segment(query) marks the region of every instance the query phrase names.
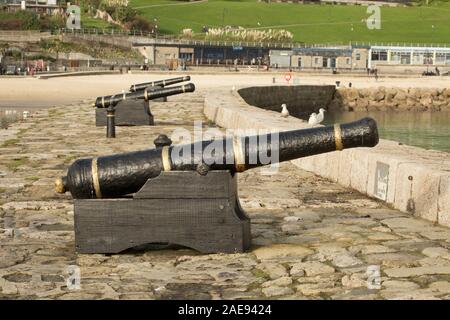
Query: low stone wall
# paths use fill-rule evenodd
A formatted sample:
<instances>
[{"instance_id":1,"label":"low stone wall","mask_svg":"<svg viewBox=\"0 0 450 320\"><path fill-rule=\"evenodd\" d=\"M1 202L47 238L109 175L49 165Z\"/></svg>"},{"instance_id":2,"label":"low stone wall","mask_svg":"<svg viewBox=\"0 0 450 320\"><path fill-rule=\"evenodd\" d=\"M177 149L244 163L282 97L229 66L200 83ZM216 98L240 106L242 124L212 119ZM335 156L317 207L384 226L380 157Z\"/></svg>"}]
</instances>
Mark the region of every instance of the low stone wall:
<instances>
[{"instance_id":1,"label":"low stone wall","mask_svg":"<svg viewBox=\"0 0 450 320\"><path fill-rule=\"evenodd\" d=\"M15 30L9 31L11 30L0 30L0 41L9 42L7 43L15 42L13 43L21 42L19 43L28 42L38 42L44 39L50 39L58 37L53 35L49 32L31 31Z\"/></svg>"},{"instance_id":2,"label":"low stone wall","mask_svg":"<svg viewBox=\"0 0 450 320\"><path fill-rule=\"evenodd\" d=\"M450 111L450 89L424 88L411 88L407 89L399 88L391 88L379 87L377 88L340 88L336 91L333 99L329 106L329 110L364 111L384 111L388 110L395 111Z\"/></svg>"},{"instance_id":3,"label":"low stone wall","mask_svg":"<svg viewBox=\"0 0 450 320\"><path fill-rule=\"evenodd\" d=\"M358 148L308 157L292 161L298 167L324 177L365 194L383 201L397 209L429 220L443 225L450 226L450 154L402 145L394 141L380 140L379 145L374 148ZM245 129L250 128L259 129L290 130L310 127L305 121L292 117L282 118L280 114L248 105L236 92L224 91L209 92L205 98L204 111L207 118L224 128L237 129Z\"/></svg>"}]
</instances>

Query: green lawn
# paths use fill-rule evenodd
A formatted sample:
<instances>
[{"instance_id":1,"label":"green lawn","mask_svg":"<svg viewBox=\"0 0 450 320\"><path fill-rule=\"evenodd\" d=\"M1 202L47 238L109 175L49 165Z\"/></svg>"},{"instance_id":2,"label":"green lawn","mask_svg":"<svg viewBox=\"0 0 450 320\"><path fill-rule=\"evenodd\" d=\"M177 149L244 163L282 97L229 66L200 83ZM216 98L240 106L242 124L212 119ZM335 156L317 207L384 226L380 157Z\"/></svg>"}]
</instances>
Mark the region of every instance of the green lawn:
<instances>
[{"instance_id":1,"label":"green lawn","mask_svg":"<svg viewBox=\"0 0 450 320\"><path fill-rule=\"evenodd\" d=\"M381 7L381 30L369 30L363 20L370 16L366 12L367 7L361 6L327 5L301 5L297 4L256 2L256 0L233 1L215 0L194 4L170 5L183 3L179 1L147 0L130 0L130 6L135 7L144 16L153 21L156 17L160 32L178 35L185 28L190 28L199 33L204 25L215 27L225 25L237 25L248 28L281 28L291 31L294 35L294 40L299 42L314 43L346 43L353 41L424 43L450 43L450 2L432 3L428 6L401 7L395 8Z\"/></svg>"},{"instance_id":2,"label":"green lawn","mask_svg":"<svg viewBox=\"0 0 450 320\"><path fill-rule=\"evenodd\" d=\"M121 28L117 25L109 23L106 21L100 19L96 19L92 17L86 16L88 15L83 15L81 18L81 23L83 28L88 28L107 29L119 29Z\"/></svg>"}]
</instances>

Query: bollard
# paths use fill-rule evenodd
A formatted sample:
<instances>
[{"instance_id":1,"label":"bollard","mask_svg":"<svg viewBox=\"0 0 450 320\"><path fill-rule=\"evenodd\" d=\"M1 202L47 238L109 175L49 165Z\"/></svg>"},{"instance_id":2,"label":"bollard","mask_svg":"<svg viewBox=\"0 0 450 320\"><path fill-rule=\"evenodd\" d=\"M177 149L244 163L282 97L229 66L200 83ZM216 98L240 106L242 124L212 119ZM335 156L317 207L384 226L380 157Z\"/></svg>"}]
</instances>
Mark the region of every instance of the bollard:
<instances>
[{"instance_id":1,"label":"bollard","mask_svg":"<svg viewBox=\"0 0 450 320\"><path fill-rule=\"evenodd\" d=\"M106 133L107 138L114 138L116 137L115 130L115 110L114 106L110 105L107 109L107 135Z\"/></svg>"}]
</instances>

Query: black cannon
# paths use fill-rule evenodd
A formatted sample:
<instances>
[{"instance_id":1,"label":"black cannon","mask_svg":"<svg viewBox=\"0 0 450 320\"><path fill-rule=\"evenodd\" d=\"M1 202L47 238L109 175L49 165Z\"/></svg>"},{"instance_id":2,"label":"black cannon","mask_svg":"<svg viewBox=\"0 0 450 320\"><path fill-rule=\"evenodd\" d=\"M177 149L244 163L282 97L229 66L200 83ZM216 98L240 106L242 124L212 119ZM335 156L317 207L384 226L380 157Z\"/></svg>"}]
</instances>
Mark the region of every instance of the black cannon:
<instances>
[{"instance_id":1,"label":"black cannon","mask_svg":"<svg viewBox=\"0 0 450 320\"><path fill-rule=\"evenodd\" d=\"M70 191L74 198L106 198L122 196L137 192L145 183L149 179L155 178L163 171L174 171L197 170L199 165L207 164L210 170L229 170L233 172L238 172L263 165L260 154L267 154L275 151L279 153L279 162L348 148L361 147L372 147L378 143L376 122L368 117L355 122L338 125L290 131L280 132L276 150L269 150L273 144L269 143L272 138L271 134L255 137L225 138L222 144L223 149L209 154L203 152L215 140L197 142L189 146L164 146L159 148L100 157L76 160L70 167L67 176L58 182L59 192ZM254 145L250 141L264 141L270 141L264 145L258 144ZM202 152L193 152L200 149ZM190 153L185 152L190 149Z\"/></svg>"},{"instance_id":2,"label":"black cannon","mask_svg":"<svg viewBox=\"0 0 450 320\"><path fill-rule=\"evenodd\" d=\"M132 85L129 90L131 92L142 90L149 87L164 87L178 83L186 81L190 81L190 76L186 76L182 77L179 77L156 81L137 84Z\"/></svg>"},{"instance_id":3,"label":"black cannon","mask_svg":"<svg viewBox=\"0 0 450 320\"><path fill-rule=\"evenodd\" d=\"M67 175L56 180L56 192L61 193L69 191L74 199L75 237L77 251L83 253L116 253L132 247L151 243L183 245L204 252L242 252L250 247L250 220L240 206L237 191L236 173L266 164L268 155L273 163L349 148L375 146L379 141L376 122L369 117L358 121L345 124L245 137L227 137L222 139L196 142L192 144L171 146L171 140L166 136L160 136L154 141L157 148L94 158L77 159L69 168Z\"/></svg>"},{"instance_id":4,"label":"black cannon","mask_svg":"<svg viewBox=\"0 0 450 320\"><path fill-rule=\"evenodd\" d=\"M150 87L137 91L129 93L124 93L108 96L98 97L93 105L96 107L96 126L107 126L107 138L115 138L115 125L154 125L154 118L150 108L150 100L155 100L164 97L195 91L195 86L191 83L184 85L164 88L160 87Z\"/></svg>"}]
</instances>

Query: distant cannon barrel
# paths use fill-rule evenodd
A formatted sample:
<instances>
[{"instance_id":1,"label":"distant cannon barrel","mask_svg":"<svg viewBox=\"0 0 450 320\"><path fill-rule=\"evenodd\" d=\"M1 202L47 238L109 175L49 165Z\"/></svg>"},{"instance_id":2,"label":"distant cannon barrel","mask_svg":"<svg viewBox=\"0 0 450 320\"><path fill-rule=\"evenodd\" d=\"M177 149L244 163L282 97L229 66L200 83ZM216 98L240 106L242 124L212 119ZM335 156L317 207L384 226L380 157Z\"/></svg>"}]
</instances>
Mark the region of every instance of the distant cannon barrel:
<instances>
[{"instance_id":1,"label":"distant cannon barrel","mask_svg":"<svg viewBox=\"0 0 450 320\"><path fill-rule=\"evenodd\" d=\"M292 160L298 158L350 148L361 147L374 147L379 141L376 122L370 118L364 118L360 120L345 124L282 132L277 133L277 141L271 141L273 134L267 134L255 136L225 138L216 140L200 141L192 144L171 146L166 145L158 148L99 157L78 159L69 167L67 176L56 180L56 192L61 193L70 191L74 198L108 198L127 195L138 191L145 183L149 179L156 177L163 171L174 171L199 170L200 166L207 164L209 170L229 170L233 172L241 172L251 168L267 164L262 159L262 154L279 154L274 163ZM217 148L212 152L205 152L213 147ZM267 143L258 143L265 140Z\"/></svg>"},{"instance_id":2,"label":"distant cannon barrel","mask_svg":"<svg viewBox=\"0 0 450 320\"><path fill-rule=\"evenodd\" d=\"M146 88L143 90L138 91L129 93L124 93L115 95L99 97L95 100L94 106L98 108L107 108L110 106L114 106L121 101L125 100L134 99L138 99L153 100L158 98L170 96L179 94L187 92L194 92L195 88L194 84L190 83L184 85L172 87L164 88Z\"/></svg>"},{"instance_id":3,"label":"distant cannon barrel","mask_svg":"<svg viewBox=\"0 0 450 320\"><path fill-rule=\"evenodd\" d=\"M160 86L165 87L174 84L186 81L190 81L190 76L186 76L182 77L179 77L156 81L137 84L135 84L131 86L129 91L133 92L137 91L142 90L149 87L156 87Z\"/></svg>"}]
</instances>

